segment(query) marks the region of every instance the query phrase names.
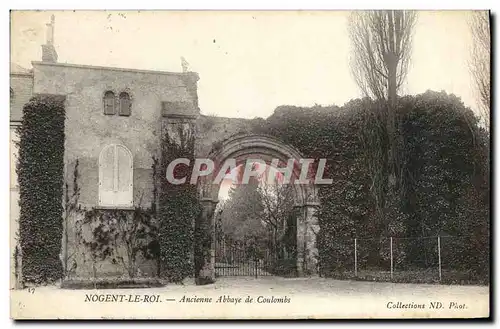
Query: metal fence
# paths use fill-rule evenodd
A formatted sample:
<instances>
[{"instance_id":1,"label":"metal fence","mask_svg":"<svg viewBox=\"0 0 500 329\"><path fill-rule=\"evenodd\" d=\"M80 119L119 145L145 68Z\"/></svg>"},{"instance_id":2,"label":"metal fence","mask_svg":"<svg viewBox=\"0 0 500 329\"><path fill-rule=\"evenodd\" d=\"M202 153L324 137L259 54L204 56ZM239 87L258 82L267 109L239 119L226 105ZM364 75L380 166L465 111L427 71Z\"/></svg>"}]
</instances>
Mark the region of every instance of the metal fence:
<instances>
[{"instance_id":1,"label":"metal fence","mask_svg":"<svg viewBox=\"0 0 500 329\"><path fill-rule=\"evenodd\" d=\"M257 254L252 247L244 243L233 242L229 243L224 241L216 240L216 258L215 267L217 276L266 276L271 275L266 269L268 263L271 258L269 252Z\"/></svg>"},{"instance_id":2,"label":"metal fence","mask_svg":"<svg viewBox=\"0 0 500 329\"><path fill-rule=\"evenodd\" d=\"M278 275L283 276L295 276L296 258L291 256L278 255L278 253L270 247L265 244L257 242L253 239L233 240L222 236L215 239L215 264L216 276L251 276L253 277Z\"/></svg>"},{"instance_id":3,"label":"metal fence","mask_svg":"<svg viewBox=\"0 0 500 329\"><path fill-rule=\"evenodd\" d=\"M366 239L358 238L336 240L333 253L339 253L333 268L328 271L330 275L345 278L354 278L366 280L417 282L433 282L450 281L454 282L473 281L479 278L488 279L489 265L489 236L472 236L440 236L418 237L387 237Z\"/></svg>"},{"instance_id":4,"label":"metal fence","mask_svg":"<svg viewBox=\"0 0 500 329\"><path fill-rule=\"evenodd\" d=\"M412 237L393 237L338 239L331 240L328 247L320 251L320 275L342 279L355 279L359 280L425 283L437 282L448 283L487 283L489 279L489 236L478 235L462 236L442 236ZM292 252L287 254L277 252L267 245L251 239L233 240L219 235L215 241L215 264L217 276L251 276L255 277L276 275L286 277L296 276L296 255ZM321 256L322 252L327 254L327 258Z\"/></svg>"}]
</instances>

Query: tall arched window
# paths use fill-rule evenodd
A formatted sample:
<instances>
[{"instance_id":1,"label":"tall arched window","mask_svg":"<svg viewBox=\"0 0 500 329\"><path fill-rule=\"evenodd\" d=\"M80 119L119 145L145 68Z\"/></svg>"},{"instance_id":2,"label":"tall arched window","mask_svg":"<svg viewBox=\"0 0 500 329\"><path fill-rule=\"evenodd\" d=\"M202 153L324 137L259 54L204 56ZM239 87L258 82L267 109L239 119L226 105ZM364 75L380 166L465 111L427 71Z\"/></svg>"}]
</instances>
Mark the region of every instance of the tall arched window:
<instances>
[{"instance_id":1,"label":"tall arched window","mask_svg":"<svg viewBox=\"0 0 500 329\"><path fill-rule=\"evenodd\" d=\"M131 100L129 94L125 92L121 92L123 93L120 93L119 98L120 102L119 115L124 116L130 116L131 112Z\"/></svg>"},{"instance_id":2,"label":"tall arched window","mask_svg":"<svg viewBox=\"0 0 500 329\"><path fill-rule=\"evenodd\" d=\"M100 154L99 161L99 205L106 207L133 207L133 158L131 152L125 146L112 144L104 147Z\"/></svg>"},{"instance_id":3,"label":"tall arched window","mask_svg":"<svg viewBox=\"0 0 500 329\"><path fill-rule=\"evenodd\" d=\"M107 91L104 95L103 99L104 107L104 114L109 115L114 115L115 113L115 94L111 91Z\"/></svg>"}]
</instances>

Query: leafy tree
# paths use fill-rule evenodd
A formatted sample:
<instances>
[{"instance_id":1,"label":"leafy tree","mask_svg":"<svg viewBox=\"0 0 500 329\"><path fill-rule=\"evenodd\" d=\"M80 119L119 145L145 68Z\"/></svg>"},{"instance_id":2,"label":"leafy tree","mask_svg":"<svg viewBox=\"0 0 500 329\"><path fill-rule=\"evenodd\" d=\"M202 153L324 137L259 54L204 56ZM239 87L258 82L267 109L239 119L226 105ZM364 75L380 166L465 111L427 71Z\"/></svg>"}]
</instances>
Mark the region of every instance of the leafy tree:
<instances>
[{"instance_id":1,"label":"leafy tree","mask_svg":"<svg viewBox=\"0 0 500 329\"><path fill-rule=\"evenodd\" d=\"M224 235L233 240L242 241L252 238L261 238L265 232L264 224L262 221L264 211L261 194L258 189L259 182L252 176L248 184L240 184L230 188L229 195L229 199L226 201L221 209L221 229Z\"/></svg>"},{"instance_id":2,"label":"leafy tree","mask_svg":"<svg viewBox=\"0 0 500 329\"><path fill-rule=\"evenodd\" d=\"M293 186L289 184L282 184L276 176L273 182L269 183L266 179L262 180L258 188L260 194L263 207L263 215L262 219L270 236L269 238L272 252L278 259L289 258L295 249L291 244L296 241L286 241L290 236L286 233L290 233L290 226L295 226L292 221L291 214L293 210L294 202L294 193Z\"/></svg>"}]
</instances>

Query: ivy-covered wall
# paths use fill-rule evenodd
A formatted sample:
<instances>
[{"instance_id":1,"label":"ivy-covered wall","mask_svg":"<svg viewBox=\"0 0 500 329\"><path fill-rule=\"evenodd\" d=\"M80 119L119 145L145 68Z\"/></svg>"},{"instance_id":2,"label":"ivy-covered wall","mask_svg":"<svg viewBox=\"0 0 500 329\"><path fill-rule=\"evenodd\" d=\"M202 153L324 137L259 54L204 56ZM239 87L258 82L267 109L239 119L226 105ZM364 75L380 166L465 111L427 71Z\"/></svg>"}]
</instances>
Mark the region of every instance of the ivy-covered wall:
<instances>
[{"instance_id":1,"label":"ivy-covered wall","mask_svg":"<svg viewBox=\"0 0 500 329\"><path fill-rule=\"evenodd\" d=\"M190 120L174 120L164 119L161 140L161 152L159 164L159 186L158 213L159 227L158 240L160 248L160 276L174 282L182 282L185 278L194 276L194 224L200 210L197 187L189 183L177 185L171 184L166 178L166 170L169 163L178 158L186 158L190 160L190 165L179 165L175 167L173 174L175 178L186 177L186 182L190 181L195 156L194 151L195 140L194 123Z\"/></svg>"},{"instance_id":2,"label":"ivy-covered wall","mask_svg":"<svg viewBox=\"0 0 500 329\"><path fill-rule=\"evenodd\" d=\"M65 97L50 95L41 95L33 98L24 106L22 124L18 129L19 139L19 151L17 169L20 197L20 212L19 227L23 282L30 284L50 283L62 278L63 270L60 257L63 228L61 219L63 211L62 203L63 197L63 189L65 125Z\"/></svg>"},{"instance_id":3,"label":"ivy-covered wall","mask_svg":"<svg viewBox=\"0 0 500 329\"><path fill-rule=\"evenodd\" d=\"M400 143L401 179L396 195L387 188L387 169L384 160L385 131L374 118L381 112L379 105L367 99L353 100L341 107L320 107L304 108L289 106L280 107L256 131L270 134L298 148L308 158L327 158L326 177L333 178L333 185L319 188L321 206L318 213L320 228L318 240L321 273L327 276L354 270L354 238L371 242L357 255L364 268L389 269L389 250L380 246L388 246L388 236L400 238L397 251L398 269L427 268L437 264L436 246L418 238L445 235L462 237L443 239L442 247L446 255L446 270L466 271L470 280L487 281L489 269L489 220L490 198L488 154L489 135L478 123L478 119L456 96L429 91L423 94L400 98L398 111Z\"/></svg>"},{"instance_id":4,"label":"ivy-covered wall","mask_svg":"<svg viewBox=\"0 0 500 329\"><path fill-rule=\"evenodd\" d=\"M353 266L353 248L348 243L354 238L376 240L381 237L459 235L468 237L447 246L459 252L447 255L453 269L470 271L474 276L486 278L489 266L489 135L478 124L472 112L455 96L441 93L428 92L420 95L400 98L398 114L401 140L401 186L396 195L391 195L385 186L387 177L384 156L384 132L375 119L380 110L379 105L367 99L354 100L342 106L304 108L289 106L278 107L268 119L249 120L199 116L196 120L164 118L155 124L160 127L147 152L149 160L134 170L134 187L147 196L136 210L112 212L94 209L95 204L81 202L82 194L88 196L88 182L97 186L97 168L89 169L88 162L97 160L72 149L73 156L64 163L65 131L72 133L64 124L64 97L39 96L25 106L23 124L19 131L21 137L18 171L20 185L22 269L26 282L36 283L56 280L64 275L84 278L118 276L158 276L177 282L203 271L208 242L197 251L194 240L205 241L204 225L197 225L203 230L196 232L195 223L202 213L196 187L191 185L171 185L165 178L166 165L173 159L183 157L193 160L205 156L224 140L238 133L257 133L271 135L297 148L307 158L328 158L325 177L333 178L334 185L319 188L320 207L317 212L321 230L317 240L321 275L329 276ZM102 222L135 223L138 217L143 224L123 236L122 243L113 251L99 245L104 236ZM407 243L400 252L398 266L420 266L425 245ZM374 267L384 267L388 260L386 251L374 247L366 259ZM191 166L178 166L176 175L191 174ZM132 271L123 264L133 260L137 270ZM81 230L82 223L89 227Z\"/></svg>"}]
</instances>

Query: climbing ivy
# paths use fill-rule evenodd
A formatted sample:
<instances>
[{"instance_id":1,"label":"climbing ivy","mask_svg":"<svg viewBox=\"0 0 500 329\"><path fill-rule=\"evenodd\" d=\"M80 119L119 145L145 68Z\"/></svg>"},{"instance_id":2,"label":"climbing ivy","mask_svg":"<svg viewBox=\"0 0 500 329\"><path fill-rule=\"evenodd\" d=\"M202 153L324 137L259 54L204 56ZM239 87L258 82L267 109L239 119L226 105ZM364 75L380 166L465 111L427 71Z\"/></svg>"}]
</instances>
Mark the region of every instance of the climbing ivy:
<instances>
[{"instance_id":1,"label":"climbing ivy","mask_svg":"<svg viewBox=\"0 0 500 329\"><path fill-rule=\"evenodd\" d=\"M334 184L320 186L318 193L321 204L318 214L320 230L317 240L321 275L327 275L354 270L354 238L363 239L363 249L358 249L358 263L367 268L388 269L390 260L387 250L380 248L388 245L384 237L406 238L397 251L398 268L427 268L436 263L435 245L425 244L418 237L446 235L471 237L446 240L447 262L449 269L467 271L475 278L487 278L489 265L489 170L487 165L489 137L472 112L454 95L429 91L424 94L400 98L398 108L401 167L399 190L392 194L386 189L388 176L384 149L387 137L377 118L380 112L380 105L368 99L353 100L340 107L327 107L315 106L310 108L279 106L263 125L256 125L255 132L270 134L296 147L308 158L327 158L325 177L332 178ZM406 237L417 237L412 240Z\"/></svg>"},{"instance_id":2,"label":"climbing ivy","mask_svg":"<svg viewBox=\"0 0 500 329\"><path fill-rule=\"evenodd\" d=\"M80 174L78 169L79 163L77 158L73 172L73 186L71 194L66 183L65 200L65 214L64 218L66 227L74 225L76 248L83 247L81 254L84 263L90 258L94 280L97 278L97 270L96 266L99 261L109 260L118 267L122 267L132 280L138 275L142 260L157 260L159 256L159 248L157 239L158 231L155 206L156 187L153 183L153 201L150 208L142 207L140 199L139 205L133 209L111 209L93 208L89 210L81 207L79 203L80 190L79 183ZM77 269L77 250L68 255L68 228L65 232L66 247L64 255L65 272L69 274ZM155 174L156 162L153 158L153 178ZM73 217L77 217L72 220L70 225L69 220Z\"/></svg>"},{"instance_id":3,"label":"climbing ivy","mask_svg":"<svg viewBox=\"0 0 500 329\"><path fill-rule=\"evenodd\" d=\"M51 95L41 95L33 98L24 106L22 124L18 129L19 139L19 152L17 168L20 196L19 200L20 210L19 228L22 265L22 276L24 283L39 284L52 282L61 278L63 274L63 269L60 257L63 226L62 221L63 208L62 204L63 196L64 147L65 135L64 131L65 117L64 97Z\"/></svg>"},{"instance_id":4,"label":"climbing ivy","mask_svg":"<svg viewBox=\"0 0 500 329\"><path fill-rule=\"evenodd\" d=\"M165 127L162 133L161 146L161 156L159 162L158 179L160 183L159 192L159 205L158 209L159 229L158 239L160 247L160 276L172 282L181 282L185 278L193 274L193 246L194 222L199 215L200 209L196 185L189 184L194 162L194 138L191 127L187 123L177 125L179 131L170 131L179 138L174 138ZM174 178L186 177L186 183L177 185L170 183L166 178L166 171L168 164L178 158L186 158L190 160L190 166L177 165L174 170Z\"/></svg>"},{"instance_id":5,"label":"climbing ivy","mask_svg":"<svg viewBox=\"0 0 500 329\"><path fill-rule=\"evenodd\" d=\"M151 209L144 209L139 206L132 210L118 209L101 209L95 208L85 212L85 216L82 222L78 223L79 243L85 246L91 258L94 271L96 262L108 259L114 264L123 268L130 278L135 278L138 272L140 259L155 259L156 255L156 246L157 228Z\"/></svg>"},{"instance_id":6,"label":"climbing ivy","mask_svg":"<svg viewBox=\"0 0 500 329\"><path fill-rule=\"evenodd\" d=\"M79 246L75 246L71 252L69 247L70 235L70 230L78 234L78 231L72 230L72 228L77 222L79 216L84 216L86 210L80 206L79 200L81 191L79 184L79 179L80 175L79 170L79 161L77 158L73 169L72 186L71 190L68 181L65 182L64 194L63 229L63 253L62 258L63 264L64 278L66 279L75 273L78 266L77 261L77 251Z\"/></svg>"}]
</instances>

